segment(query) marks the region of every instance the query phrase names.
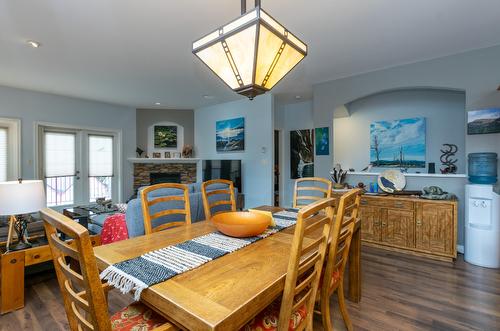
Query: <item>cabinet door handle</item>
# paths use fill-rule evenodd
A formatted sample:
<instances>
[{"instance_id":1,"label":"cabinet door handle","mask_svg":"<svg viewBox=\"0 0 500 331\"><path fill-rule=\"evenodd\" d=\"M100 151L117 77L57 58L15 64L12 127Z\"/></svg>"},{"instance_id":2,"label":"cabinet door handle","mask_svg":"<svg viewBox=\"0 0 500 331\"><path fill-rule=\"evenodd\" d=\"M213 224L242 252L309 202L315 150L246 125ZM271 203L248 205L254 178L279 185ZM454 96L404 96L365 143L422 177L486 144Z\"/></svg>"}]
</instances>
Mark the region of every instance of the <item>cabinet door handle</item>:
<instances>
[{"instance_id":1,"label":"cabinet door handle","mask_svg":"<svg viewBox=\"0 0 500 331\"><path fill-rule=\"evenodd\" d=\"M367 205L369 203L365 200L361 200L361 204L363 205Z\"/></svg>"},{"instance_id":2,"label":"cabinet door handle","mask_svg":"<svg viewBox=\"0 0 500 331\"><path fill-rule=\"evenodd\" d=\"M404 206L405 205L401 202L396 202L395 204L395 208L396 207L400 208Z\"/></svg>"},{"instance_id":3,"label":"cabinet door handle","mask_svg":"<svg viewBox=\"0 0 500 331\"><path fill-rule=\"evenodd\" d=\"M416 223L417 226L421 226L422 224L421 220L417 220Z\"/></svg>"},{"instance_id":4,"label":"cabinet door handle","mask_svg":"<svg viewBox=\"0 0 500 331\"><path fill-rule=\"evenodd\" d=\"M386 226L387 225L386 222L382 222L382 226Z\"/></svg>"}]
</instances>

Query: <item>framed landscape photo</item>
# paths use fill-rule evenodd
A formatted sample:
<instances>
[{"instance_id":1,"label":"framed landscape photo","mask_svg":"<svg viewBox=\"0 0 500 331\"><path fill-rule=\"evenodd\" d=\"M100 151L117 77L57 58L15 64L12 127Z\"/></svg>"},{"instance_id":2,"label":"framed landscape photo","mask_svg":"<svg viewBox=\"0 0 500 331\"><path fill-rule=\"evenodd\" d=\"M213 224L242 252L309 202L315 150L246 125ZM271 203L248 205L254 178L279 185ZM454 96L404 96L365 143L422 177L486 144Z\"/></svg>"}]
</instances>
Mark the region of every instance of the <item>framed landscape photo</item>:
<instances>
[{"instance_id":1,"label":"framed landscape photo","mask_svg":"<svg viewBox=\"0 0 500 331\"><path fill-rule=\"evenodd\" d=\"M411 118L407 119L403 119L373 122L370 126L370 137L371 141L370 148L370 163L375 167L419 168L425 168L426 154L426 123L425 118Z\"/></svg>"},{"instance_id":2,"label":"framed landscape photo","mask_svg":"<svg viewBox=\"0 0 500 331\"><path fill-rule=\"evenodd\" d=\"M227 152L244 151L245 143L245 120L243 117L231 119L218 121L216 123L216 152Z\"/></svg>"},{"instance_id":3,"label":"framed landscape photo","mask_svg":"<svg viewBox=\"0 0 500 331\"><path fill-rule=\"evenodd\" d=\"M154 148L177 148L177 126L163 125L154 125Z\"/></svg>"},{"instance_id":4,"label":"framed landscape photo","mask_svg":"<svg viewBox=\"0 0 500 331\"><path fill-rule=\"evenodd\" d=\"M469 135L480 134L500 133L500 108L488 108L490 109L485 109L470 111L468 113L468 124L467 126Z\"/></svg>"}]
</instances>

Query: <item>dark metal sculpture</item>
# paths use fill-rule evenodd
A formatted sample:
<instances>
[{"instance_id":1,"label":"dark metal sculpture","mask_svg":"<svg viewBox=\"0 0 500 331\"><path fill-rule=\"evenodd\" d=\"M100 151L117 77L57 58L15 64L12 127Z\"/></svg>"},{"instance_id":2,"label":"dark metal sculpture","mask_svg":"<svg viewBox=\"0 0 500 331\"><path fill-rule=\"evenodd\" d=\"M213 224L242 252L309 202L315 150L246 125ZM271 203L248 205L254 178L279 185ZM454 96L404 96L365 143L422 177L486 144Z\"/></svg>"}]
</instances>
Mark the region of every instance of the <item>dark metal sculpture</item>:
<instances>
[{"instance_id":1,"label":"dark metal sculpture","mask_svg":"<svg viewBox=\"0 0 500 331\"><path fill-rule=\"evenodd\" d=\"M442 174L455 174L457 171L457 167L455 164L457 163L458 159L453 159L453 158L458 150L458 149L457 145L453 144L443 144L444 148L440 150L442 154L440 158L442 165L446 167L441 169L440 170Z\"/></svg>"}]
</instances>

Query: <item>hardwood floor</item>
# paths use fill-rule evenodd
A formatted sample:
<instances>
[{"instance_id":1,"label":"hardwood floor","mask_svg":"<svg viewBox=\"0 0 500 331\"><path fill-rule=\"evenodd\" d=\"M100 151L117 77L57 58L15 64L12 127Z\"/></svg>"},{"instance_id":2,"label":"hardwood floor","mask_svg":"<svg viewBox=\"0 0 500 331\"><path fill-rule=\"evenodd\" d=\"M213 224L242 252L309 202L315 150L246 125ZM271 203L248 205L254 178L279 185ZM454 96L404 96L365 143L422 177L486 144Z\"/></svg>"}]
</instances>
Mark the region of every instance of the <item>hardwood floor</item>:
<instances>
[{"instance_id":1,"label":"hardwood floor","mask_svg":"<svg viewBox=\"0 0 500 331\"><path fill-rule=\"evenodd\" d=\"M489 331L500 330L500 271L473 266L464 262L461 254L455 265L369 247L363 247L362 263L363 277L363 287L362 300L358 305L347 301L349 311L355 330L480 330ZM37 330L52 331L67 330L68 326L57 283L53 273L45 273L26 278L26 308L0 316L0 331ZM110 310L115 311L129 303L131 299L113 290L110 294ZM338 309L336 300L332 300L335 330L344 330ZM323 330L320 317L315 317L314 330Z\"/></svg>"}]
</instances>

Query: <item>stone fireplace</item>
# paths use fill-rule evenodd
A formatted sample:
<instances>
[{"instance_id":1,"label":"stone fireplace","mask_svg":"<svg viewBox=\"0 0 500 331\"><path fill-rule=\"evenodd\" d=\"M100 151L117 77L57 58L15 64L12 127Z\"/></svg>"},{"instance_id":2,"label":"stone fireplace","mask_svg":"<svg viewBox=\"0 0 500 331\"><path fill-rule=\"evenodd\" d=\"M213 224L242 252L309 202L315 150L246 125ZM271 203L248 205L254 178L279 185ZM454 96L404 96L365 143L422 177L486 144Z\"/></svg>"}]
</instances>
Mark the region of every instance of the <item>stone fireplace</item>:
<instances>
[{"instance_id":1,"label":"stone fireplace","mask_svg":"<svg viewBox=\"0 0 500 331\"><path fill-rule=\"evenodd\" d=\"M137 158L129 160L134 163L134 191L136 192L139 187L160 183L170 182L187 184L196 182L197 178L197 159L144 159Z\"/></svg>"}]
</instances>

